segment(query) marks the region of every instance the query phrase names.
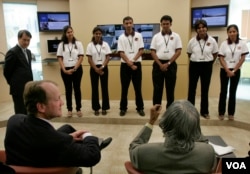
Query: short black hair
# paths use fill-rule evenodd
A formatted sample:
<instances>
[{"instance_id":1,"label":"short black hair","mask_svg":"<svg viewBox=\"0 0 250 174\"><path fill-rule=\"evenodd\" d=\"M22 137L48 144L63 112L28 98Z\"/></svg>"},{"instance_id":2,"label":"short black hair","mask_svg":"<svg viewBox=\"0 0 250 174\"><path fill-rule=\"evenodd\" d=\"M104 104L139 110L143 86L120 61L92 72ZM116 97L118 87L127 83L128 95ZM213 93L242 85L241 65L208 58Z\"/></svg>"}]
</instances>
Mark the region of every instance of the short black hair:
<instances>
[{"instance_id":1,"label":"short black hair","mask_svg":"<svg viewBox=\"0 0 250 174\"><path fill-rule=\"evenodd\" d=\"M133 22L133 18L131 16L127 16L123 18L123 23L127 20L132 20Z\"/></svg>"},{"instance_id":2,"label":"short black hair","mask_svg":"<svg viewBox=\"0 0 250 174\"><path fill-rule=\"evenodd\" d=\"M169 21L171 24L172 22L172 17L168 15L165 15L161 17L160 22L164 21L162 20Z\"/></svg>"}]
</instances>

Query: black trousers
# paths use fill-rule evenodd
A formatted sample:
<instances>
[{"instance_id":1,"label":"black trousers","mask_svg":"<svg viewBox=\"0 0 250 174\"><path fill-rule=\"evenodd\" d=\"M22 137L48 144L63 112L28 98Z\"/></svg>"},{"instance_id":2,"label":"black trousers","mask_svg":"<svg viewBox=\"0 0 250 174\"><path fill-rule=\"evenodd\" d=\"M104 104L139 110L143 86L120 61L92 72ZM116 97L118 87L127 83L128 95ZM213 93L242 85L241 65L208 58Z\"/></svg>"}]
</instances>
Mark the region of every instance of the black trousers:
<instances>
[{"instance_id":1,"label":"black trousers","mask_svg":"<svg viewBox=\"0 0 250 174\"><path fill-rule=\"evenodd\" d=\"M82 66L81 66L71 75L69 75L65 74L61 69L61 76L63 80L65 88L66 98L66 103L68 111L72 111L73 110L72 105L72 91L74 88L74 93L76 106L76 110L79 111L80 111L82 106L81 103L81 90L80 85L81 87L81 82L83 71ZM66 70L74 68L75 67L65 67Z\"/></svg>"},{"instance_id":2,"label":"black trousers","mask_svg":"<svg viewBox=\"0 0 250 174\"><path fill-rule=\"evenodd\" d=\"M141 88L142 84L142 73L141 62L136 62L133 64L137 66L137 68L136 70L132 70L126 63L121 63L120 69L120 73L121 87L122 88L121 95L120 106L120 110L127 110L128 99L127 98L130 81L132 80L133 85L135 93L136 109L137 110L142 110L144 109L144 105Z\"/></svg>"},{"instance_id":3,"label":"black trousers","mask_svg":"<svg viewBox=\"0 0 250 174\"><path fill-rule=\"evenodd\" d=\"M22 95L12 95L12 97L14 104L14 108L15 114L27 114L27 112L26 108L24 104L24 100Z\"/></svg>"},{"instance_id":4,"label":"black trousers","mask_svg":"<svg viewBox=\"0 0 250 174\"><path fill-rule=\"evenodd\" d=\"M219 103L218 109L219 111L219 115L224 115L226 110L226 101L228 89L228 84L230 79L229 90L228 108L228 115L234 115L235 113L236 97L236 93L238 84L240 77L241 72L239 68L235 73L235 76L229 78L227 75L226 71L222 68L221 67L220 74L220 79L221 85ZM231 69L229 70L234 70L232 69Z\"/></svg>"},{"instance_id":5,"label":"black trousers","mask_svg":"<svg viewBox=\"0 0 250 174\"><path fill-rule=\"evenodd\" d=\"M162 103L162 98L164 85L164 81L165 81L166 93L166 97L167 101L166 108L170 106L174 101L174 96L176 80L177 66L176 62L172 62L168 68L168 70L166 71L161 71L160 67L159 66L155 61L153 64L152 77L154 90L153 88L153 105ZM159 60L163 63L169 62L164 60Z\"/></svg>"},{"instance_id":6,"label":"black trousers","mask_svg":"<svg viewBox=\"0 0 250 174\"><path fill-rule=\"evenodd\" d=\"M199 78L200 78L201 90L201 94L200 113L201 115L208 114L209 114L209 98L208 100L209 89L211 78L213 65L213 61L207 62L194 62L190 61L189 68L189 80L188 95L188 99L194 106L195 104L195 100L197 85Z\"/></svg>"},{"instance_id":7,"label":"black trousers","mask_svg":"<svg viewBox=\"0 0 250 174\"><path fill-rule=\"evenodd\" d=\"M110 109L109 97L108 86L108 67L106 66L103 70L104 74L102 75L97 74L93 68L90 68L90 75L92 90L92 109L96 111L100 109L101 107L99 101L99 78L100 80L102 95L102 110L106 110ZM98 68L102 65L96 65Z\"/></svg>"},{"instance_id":8,"label":"black trousers","mask_svg":"<svg viewBox=\"0 0 250 174\"><path fill-rule=\"evenodd\" d=\"M57 131L62 132L68 134L70 134L76 131L76 129L72 127L72 126L68 124L65 124L63 125L57 129Z\"/></svg>"}]
</instances>

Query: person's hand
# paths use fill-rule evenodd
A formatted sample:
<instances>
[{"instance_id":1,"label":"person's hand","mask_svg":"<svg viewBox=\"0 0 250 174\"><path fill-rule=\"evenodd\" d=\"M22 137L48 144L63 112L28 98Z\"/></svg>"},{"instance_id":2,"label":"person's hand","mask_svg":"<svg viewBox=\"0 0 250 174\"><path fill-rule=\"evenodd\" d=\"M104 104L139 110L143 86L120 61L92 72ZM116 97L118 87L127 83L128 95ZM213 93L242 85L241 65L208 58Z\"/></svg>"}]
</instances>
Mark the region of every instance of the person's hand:
<instances>
[{"instance_id":1,"label":"person's hand","mask_svg":"<svg viewBox=\"0 0 250 174\"><path fill-rule=\"evenodd\" d=\"M64 73L70 75L71 75L75 72L74 71L73 69L68 69L70 70L65 70Z\"/></svg>"},{"instance_id":2,"label":"person's hand","mask_svg":"<svg viewBox=\"0 0 250 174\"><path fill-rule=\"evenodd\" d=\"M137 66L135 65L131 65L133 66L130 66L132 70L136 70L137 68Z\"/></svg>"},{"instance_id":3,"label":"person's hand","mask_svg":"<svg viewBox=\"0 0 250 174\"><path fill-rule=\"evenodd\" d=\"M163 71L167 71L168 64L166 62L165 64L161 64L160 66L160 70Z\"/></svg>"},{"instance_id":4,"label":"person's hand","mask_svg":"<svg viewBox=\"0 0 250 174\"><path fill-rule=\"evenodd\" d=\"M228 72L227 70L227 75L228 77L232 77L236 75L235 74L234 72L229 70Z\"/></svg>"},{"instance_id":5,"label":"person's hand","mask_svg":"<svg viewBox=\"0 0 250 174\"><path fill-rule=\"evenodd\" d=\"M74 132L68 135L71 135L73 137L74 141L81 141L83 138L83 134L88 132L89 131L82 130L78 130Z\"/></svg>"},{"instance_id":6,"label":"person's hand","mask_svg":"<svg viewBox=\"0 0 250 174\"><path fill-rule=\"evenodd\" d=\"M159 115L162 108L160 104L155 104L150 110L150 115L149 124L153 125L158 118Z\"/></svg>"},{"instance_id":7,"label":"person's hand","mask_svg":"<svg viewBox=\"0 0 250 174\"><path fill-rule=\"evenodd\" d=\"M99 75L103 75L104 73L102 68L101 67L99 68L95 68L95 72L99 74Z\"/></svg>"},{"instance_id":8,"label":"person's hand","mask_svg":"<svg viewBox=\"0 0 250 174\"><path fill-rule=\"evenodd\" d=\"M130 61L130 60L126 62L129 67L133 66L133 61Z\"/></svg>"}]
</instances>

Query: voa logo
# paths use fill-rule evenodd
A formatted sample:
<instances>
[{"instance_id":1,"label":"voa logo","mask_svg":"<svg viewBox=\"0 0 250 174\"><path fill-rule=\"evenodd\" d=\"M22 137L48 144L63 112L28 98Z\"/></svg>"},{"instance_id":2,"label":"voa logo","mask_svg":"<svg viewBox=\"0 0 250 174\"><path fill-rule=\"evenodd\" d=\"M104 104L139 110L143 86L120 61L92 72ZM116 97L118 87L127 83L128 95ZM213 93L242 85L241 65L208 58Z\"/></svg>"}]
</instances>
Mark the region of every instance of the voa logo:
<instances>
[{"instance_id":1,"label":"voa logo","mask_svg":"<svg viewBox=\"0 0 250 174\"><path fill-rule=\"evenodd\" d=\"M250 165L249 158L222 158L222 174L250 174Z\"/></svg>"},{"instance_id":2,"label":"voa logo","mask_svg":"<svg viewBox=\"0 0 250 174\"><path fill-rule=\"evenodd\" d=\"M241 169L245 169L246 171L247 167L246 169L246 164L243 162L226 162L227 169L238 169L236 170Z\"/></svg>"}]
</instances>

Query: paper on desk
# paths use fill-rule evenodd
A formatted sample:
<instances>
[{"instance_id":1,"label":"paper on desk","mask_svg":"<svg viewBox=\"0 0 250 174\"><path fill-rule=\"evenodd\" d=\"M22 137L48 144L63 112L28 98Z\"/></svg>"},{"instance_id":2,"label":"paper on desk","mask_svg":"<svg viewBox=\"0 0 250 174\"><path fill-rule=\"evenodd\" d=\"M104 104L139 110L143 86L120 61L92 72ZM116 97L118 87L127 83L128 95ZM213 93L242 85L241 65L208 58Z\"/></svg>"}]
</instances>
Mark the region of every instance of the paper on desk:
<instances>
[{"instance_id":1,"label":"paper on desk","mask_svg":"<svg viewBox=\"0 0 250 174\"><path fill-rule=\"evenodd\" d=\"M236 149L231 146L225 146L227 147L223 146L217 145L210 142L208 143L213 146L214 149L216 154L219 155L224 155L232 152Z\"/></svg>"}]
</instances>

